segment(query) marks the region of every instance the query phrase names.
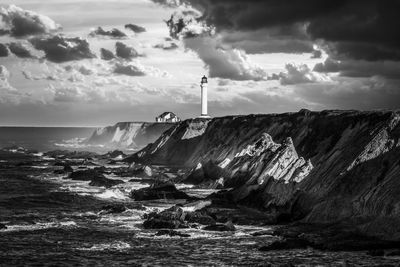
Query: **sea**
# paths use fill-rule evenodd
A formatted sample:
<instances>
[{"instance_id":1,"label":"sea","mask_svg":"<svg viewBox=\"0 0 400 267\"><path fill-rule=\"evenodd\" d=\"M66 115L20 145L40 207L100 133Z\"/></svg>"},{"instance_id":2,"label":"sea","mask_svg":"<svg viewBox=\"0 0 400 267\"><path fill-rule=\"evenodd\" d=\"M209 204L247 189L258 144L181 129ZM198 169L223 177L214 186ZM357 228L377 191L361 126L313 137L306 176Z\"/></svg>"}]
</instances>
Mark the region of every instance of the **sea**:
<instances>
[{"instance_id":1,"label":"sea","mask_svg":"<svg viewBox=\"0 0 400 267\"><path fill-rule=\"evenodd\" d=\"M265 252L258 249L274 241L276 237L268 235L254 235L254 233L271 230L275 226L267 225L236 225L236 232L214 232L197 229L178 229L189 236L185 237L157 235L158 230L143 229L142 224L147 213L163 210L181 202L177 200L135 201L129 197L130 191L149 186L148 181L142 181L137 177L122 177L112 174L106 176L110 179L122 179L125 183L109 188L89 185L89 182L70 180L66 174L55 174L55 159L42 153L48 150L64 148L75 149L72 144L78 145L77 149L85 149L79 146L81 140L89 136L94 129L88 128L45 128L1 127L0 132L0 147L20 146L37 151L28 155L23 152L7 151L0 152L0 266L398 266L400 258L369 256L366 251L352 252L330 252L311 249L281 250ZM202 198L215 191L207 189L199 189L188 185L178 184L177 187L190 195ZM107 205L125 205L126 211L113 213L107 212ZM128 167L121 161L116 165L103 165L108 168ZM72 166L76 169L85 166Z\"/></svg>"},{"instance_id":2,"label":"sea","mask_svg":"<svg viewBox=\"0 0 400 267\"><path fill-rule=\"evenodd\" d=\"M89 138L96 128L84 127L0 127L0 148L15 146L20 146L29 149L41 151L45 151L61 149L74 150L89 150L102 151L98 148L85 146L82 144L85 139Z\"/></svg>"}]
</instances>

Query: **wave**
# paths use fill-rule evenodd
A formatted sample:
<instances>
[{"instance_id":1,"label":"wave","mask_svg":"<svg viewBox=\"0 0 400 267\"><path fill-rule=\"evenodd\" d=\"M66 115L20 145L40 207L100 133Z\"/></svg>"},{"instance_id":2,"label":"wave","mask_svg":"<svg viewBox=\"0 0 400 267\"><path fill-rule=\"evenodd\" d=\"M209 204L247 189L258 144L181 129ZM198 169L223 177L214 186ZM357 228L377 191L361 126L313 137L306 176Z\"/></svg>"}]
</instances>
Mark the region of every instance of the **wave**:
<instances>
[{"instance_id":1,"label":"wave","mask_svg":"<svg viewBox=\"0 0 400 267\"><path fill-rule=\"evenodd\" d=\"M50 222L30 224L26 224L18 225L19 224L13 225L7 225L7 228L5 229L0 230L0 232L10 232L29 231L33 231L46 229L55 228L64 228L75 227L77 226L76 222L72 221L65 221L61 222Z\"/></svg>"},{"instance_id":2,"label":"wave","mask_svg":"<svg viewBox=\"0 0 400 267\"><path fill-rule=\"evenodd\" d=\"M90 247L86 247L76 248L76 250L87 251L103 251L107 250L116 251L121 251L126 250L131 248L131 245L128 243L121 241L114 241L116 242L95 244Z\"/></svg>"},{"instance_id":3,"label":"wave","mask_svg":"<svg viewBox=\"0 0 400 267\"><path fill-rule=\"evenodd\" d=\"M130 198L120 190L118 189L108 189L103 192L99 194L94 195L99 198L106 199L113 199L126 200Z\"/></svg>"}]
</instances>

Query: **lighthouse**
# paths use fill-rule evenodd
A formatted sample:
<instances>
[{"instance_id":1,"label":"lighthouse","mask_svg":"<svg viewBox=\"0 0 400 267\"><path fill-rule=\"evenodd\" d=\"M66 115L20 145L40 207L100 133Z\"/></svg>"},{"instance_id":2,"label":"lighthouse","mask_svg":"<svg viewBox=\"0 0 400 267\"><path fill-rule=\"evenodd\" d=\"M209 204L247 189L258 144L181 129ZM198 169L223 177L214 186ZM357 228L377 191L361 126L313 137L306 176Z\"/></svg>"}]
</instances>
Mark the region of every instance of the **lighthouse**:
<instances>
[{"instance_id":1,"label":"lighthouse","mask_svg":"<svg viewBox=\"0 0 400 267\"><path fill-rule=\"evenodd\" d=\"M210 118L210 116L208 114L208 105L207 100L208 102L207 95L208 84L207 77L205 76L203 76L201 80L201 85L200 83L201 91L201 114L200 118Z\"/></svg>"}]
</instances>

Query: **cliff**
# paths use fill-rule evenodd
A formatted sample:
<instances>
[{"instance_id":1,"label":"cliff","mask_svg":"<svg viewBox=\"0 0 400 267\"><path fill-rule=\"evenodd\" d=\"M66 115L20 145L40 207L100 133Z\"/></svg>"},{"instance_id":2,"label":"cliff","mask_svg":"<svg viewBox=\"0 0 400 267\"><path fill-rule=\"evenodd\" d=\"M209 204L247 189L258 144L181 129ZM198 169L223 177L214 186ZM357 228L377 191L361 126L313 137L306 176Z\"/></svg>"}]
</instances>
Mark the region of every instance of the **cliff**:
<instances>
[{"instance_id":1,"label":"cliff","mask_svg":"<svg viewBox=\"0 0 400 267\"><path fill-rule=\"evenodd\" d=\"M115 125L96 129L91 136L86 142L87 143L93 145L103 145L106 147L122 149L139 149L144 147L150 143L154 142L160 137L162 133L175 125L176 124L170 123L158 123L136 122L120 122Z\"/></svg>"},{"instance_id":2,"label":"cliff","mask_svg":"<svg viewBox=\"0 0 400 267\"><path fill-rule=\"evenodd\" d=\"M345 222L355 225L364 233L387 238L400 239L400 113L393 111L376 111L370 112L348 111L332 111L312 112L304 110L297 113L240 116L217 118L210 120L187 120L169 129L155 142L131 157L130 161L179 166L193 168L185 180L197 184L214 182L223 187L232 188L224 197L239 204L256 207L270 214L278 221L300 221L310 223L322 223Z\"/></svg>"}]
</instances>

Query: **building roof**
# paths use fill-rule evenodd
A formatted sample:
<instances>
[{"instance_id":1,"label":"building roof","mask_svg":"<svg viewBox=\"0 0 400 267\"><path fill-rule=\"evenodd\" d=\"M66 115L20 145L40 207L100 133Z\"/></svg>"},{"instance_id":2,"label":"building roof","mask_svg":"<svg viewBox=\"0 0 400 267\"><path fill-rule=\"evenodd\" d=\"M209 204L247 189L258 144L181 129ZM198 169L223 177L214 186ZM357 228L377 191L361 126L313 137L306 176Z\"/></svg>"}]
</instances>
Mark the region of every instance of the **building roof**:
<instances>
[{"instance_id":1,"label":"building roof","mask_svg":"<svg viewBox=\"0 0 400 267\"><path fill-rule=\"evenodd\" d=\"M165 112L161 114L157 117L167 117L165 116L170 115L172 117L178 117L172 112Z\"/></svg>"}]
</instances>

